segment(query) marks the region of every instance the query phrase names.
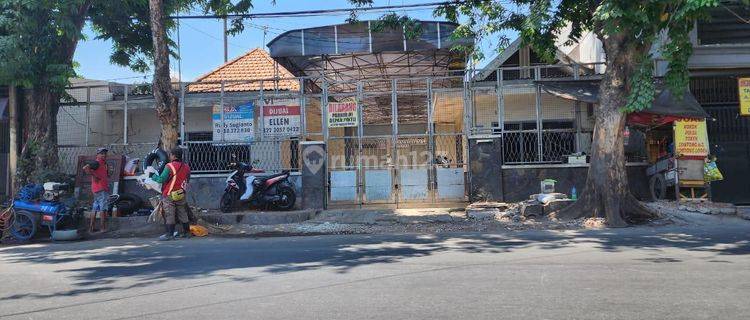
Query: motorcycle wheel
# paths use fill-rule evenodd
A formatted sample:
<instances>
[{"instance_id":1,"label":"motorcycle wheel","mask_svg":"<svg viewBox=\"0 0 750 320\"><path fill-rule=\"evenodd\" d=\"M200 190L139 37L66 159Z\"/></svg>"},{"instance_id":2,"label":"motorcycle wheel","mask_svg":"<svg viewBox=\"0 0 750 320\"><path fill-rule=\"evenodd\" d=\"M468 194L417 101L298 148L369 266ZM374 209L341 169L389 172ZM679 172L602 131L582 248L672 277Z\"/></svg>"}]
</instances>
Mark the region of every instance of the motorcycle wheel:
<instances>
[{"instance_id":1,"label":"motorcycle wheel","mask_svg":"<svg viewBox=\"0 0 750 320\"><path fill-rule=\"evenodd\" d=\"M225 192L222 196L220 202L220 209L223 213L227 213L231 212L234 206L235 196L236 195L232 192Z\"/></svg>"},{"instance_id":2,"label":"motorcycle wheel","mask_svg":"<svg viewBox=\"0 0 750 320\"><path fill-rule=\"evenodd\" d=\"M296 195L293 189L289 186L283 185L278 188L279 195L281 196L281 200L275 202L275 206L280 210L287 211L293 209L296 199Z\"/></svg>"}]
</instances>

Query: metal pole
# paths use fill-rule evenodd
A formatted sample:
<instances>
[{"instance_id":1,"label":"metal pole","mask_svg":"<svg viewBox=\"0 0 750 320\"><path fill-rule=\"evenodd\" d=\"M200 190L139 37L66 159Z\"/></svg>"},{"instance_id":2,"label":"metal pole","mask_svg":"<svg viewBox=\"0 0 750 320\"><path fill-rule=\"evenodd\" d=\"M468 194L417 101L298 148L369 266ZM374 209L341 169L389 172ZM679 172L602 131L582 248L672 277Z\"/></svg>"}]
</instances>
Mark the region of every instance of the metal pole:
<instances>
[{"instance_id":1,"label":"metal pole","mask_svg":"<svg viewBox=\"0 0 750 320\"><path fill-rule=\"evenodd\" d=\"M260 119L259 123L260 131L261 133L259 138L257 139L262 142L265 134L264 130L265 128L263 119L264 113L265 100L264 99L264 83L261 79L259 86L260 84L259 97L259 113L260 113L258 117Z\"/></svg>"},{"instance_id":2,"label":"metal pole","mask_svg":"<svg viewBox=\"0 0 750 320\"><path fill-rule=\"evenodd\" d=\"M299 98L300 108L300 140L304 140L306 133L306 120L307 116L306 109L306 101L304 91L304 79L300 77L299 82L300 94Z\"/></svg>"},{"instance_id":3,"label":"metal pole","mask_svg":"<svg viewBox=\"0 0 750 320\"><path fill-rule=\"evenodd\" d=\"M124 85L124 106L123 127L123 142L126 146L128 143L128 109L129 89L129 85Z\"/></svg>"},{"instance_id":4,"label":"metal pole","mask_svg":"<svg viewBox=\"0 0 750 320\"><path fill-rule=\"evenodd\" d=\"M543 124L541 119L542 117L541 91L539 84L535 84L536 108L536 119L537 139L537 143L538 161L541 162L543 161L543 143L542 138L543 140L542 128Z\"/></svg>"},{"instance_id":5,"label":"metal pole","mask_svg":"<svg viewBox=\"0 0 750 320\"><path fill-rule=\"evenodd\" d=\"M372 39L371 23L372 22L368 21L368 38L369 52L371 53L373 52ZM304 56L304 53L303 54Z\"/></svg>"},{"instance_id":6,"label":"metal pole","mask_svg":"<svg viewBox=\"0 0 750 320\"><path fill-rule=\"evenodd\" d=\"M504 107L505 107L504 103L503 72L497 69L496 73L496 77L497 81L496 86L496 93L498 108L498 113L497 117L498 121L498 126L500 130L501 138L505 131L504 124L504 117L505 119L504 111L505 113Z\"/></svg>"},{"instance_id":7,"label":"metal pole","mask_svg":"<svg viewBox=\"0 0 750 320\"><path fill-rule=\"evenodd\" d=\"M91 87L87 85L86 90L86 94L87 98L85 114L86 118L85 123L85 145L88 146L90 145L90 139L89 135L90 129L90 119L91 97Z\"/></svg>"},{"instance_id":8,"label":"metal pole","mask_svg":"<svg viewBox=\"0 0 750 320\"><path fill-rule=\"evenodd\" d=\"M434 164L434 159L436 159L435 150L434 109L434 105L432 101L433 97L433 89L432 87L433 83L432 78L427 78L427 115L428 151L429 158L427 163L428 165L428 193L430 193L433 201L435 201L437 197L436 192L437 188L436 179L436 166L429 164ZM456 159L457 163L458 159Z\"/></svg>"},{"instance_id":9,"label":"metal pole","mask_svg":"<svg viewBox=\"0 0 750 320\"><path fill-rule=\"evenodd\" d=\"M399 182L398 172L396 168L398 164L398 153L397 149L398 137L398 115L397 92L397 80L393 78L392 83L392 134L391 141L392 145L391 152L391 169L393 173L392 178L395 183L396 188L393 191L395 202L398 205L398 193L399 195L398 186Z\"/></svg>"},{"instance_id":10,"label":"metal pole","mask_svg":"<svg viewBox=\"0 0 750 320\"><path fill-rule=\"evenodd\" d=\"M580 153L581 151L580 141L581 131L581 122L582 120L581 115L580 102L576 100L575 105L575 141L574 139L576 153Z\"/></svg>"},{"instance_id":11,"label":"metal pole","mask_svg":"<svg viewBox=\"0 0 750 320\"><path fill-rule=\"evenodd\" d=\"M179 20L177 20L177 39L178 63L178 80L180 84L180 141L183 146L185 145L185 97L185 86L181 78L181 65L182 57L181 52L180 29Z\"/></svg>"},{"instance_id":12,"label":"metal pole","mask_svg":"<svg viewBox=\"0 0 750 320\"><path fill-rule=\"evenodd\" d=\"M186 122L185 117L185 90L186 88L183 82L180 81L180 105L179 103L180 111L180 140L182 145L185 145L186 139L185 134L186 136L185 129Z\"/></svg>"},{"instance_id":13,"label":"metal pole","mask_svg":"<svg viewBox=\"0 0 750 320\"><path fill-rule=\"evenodd\" d=\"M323 137L325 142L326 146L328 146L328 134L329 136L328 127L328 121L327 117L328 113L328 84L327 79L324 79L322 84L321 107L321 120Z\"/></svg>"},{"instance_id":14,"label":"metal pole","mask_svg":"<svg viewBox=\"0 0 750 320\"><path fill-rule=\"evenodd\" d=\"M358 153L357 157L358 161L357 166L357 193L358 201L361 207L364 201L364 176L362 160L363 148L362 142L364 129L363 120L362 99L363 101L363 85L361 81L357 81L357 100L358 126L358 132L357 136L358 144Z\"/></svg>"},{"instance_id":15,"label":"metal pole","mask_svg":"<svg viewBox=\"0 0 750 320\"><path fill-rule=\"evenodd\" d=\"M226 129L225 122L225 114L224 101L225 81L221 79L220 96L220 116L221 124L220 122L221 137L221 141L225 141L225 133Z\"/></svg>"},{"instance_id":16,"label":"metal pole","mask_svg":"<svg viewBox=\"0 0 750 320\"><path fill-rule=\"evenodd\" d=\"M223 34L224 54L224 63L228 62L228 44L227 25L227 19L225 16L223 19Z\"/></svg>"}]
</instances>

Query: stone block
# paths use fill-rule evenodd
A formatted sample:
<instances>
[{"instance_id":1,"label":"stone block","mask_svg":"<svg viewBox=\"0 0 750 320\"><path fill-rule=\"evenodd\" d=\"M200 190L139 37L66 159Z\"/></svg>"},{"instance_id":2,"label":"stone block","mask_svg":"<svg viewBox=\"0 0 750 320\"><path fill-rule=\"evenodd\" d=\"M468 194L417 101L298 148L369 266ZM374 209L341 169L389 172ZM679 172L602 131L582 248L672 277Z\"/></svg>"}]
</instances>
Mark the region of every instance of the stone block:
<instances>
[{"instance_id":1,"label":"stone block","mask_svg":"<svg viewBox=\"0 0 750 320\"><path fill-rule=\"evenodd\" d=\"M468 209L466 212L468 219L483 220L491 220L495 218L495 215L499 213L499 210L495 208L483 208L479 209Z\"/></svg>"},{"instance_id":2,"label":"stone block","mask_svg":"<svg viewBox=\"0 0 750 320\"><path fill-rule=\"evenodd\" d=\"M543 206L544 214L548 215L552 213L558 212L558 211L567 207L575 203L575 200L567 199L558 199L560 200L555 200Z\"/></svg>"},{"instance_id":3,"label":"stone block","mask_svg":"<svg viewBox=\"0 0 750 320\"><path fill-rule=\"evenodd\" d=\"M521 208L521 216L526 218L533 217L540 217L544 215L544 211L543 206L539 203L535 201L527 201L522 203Z\"/></svg>"}]
</instances>

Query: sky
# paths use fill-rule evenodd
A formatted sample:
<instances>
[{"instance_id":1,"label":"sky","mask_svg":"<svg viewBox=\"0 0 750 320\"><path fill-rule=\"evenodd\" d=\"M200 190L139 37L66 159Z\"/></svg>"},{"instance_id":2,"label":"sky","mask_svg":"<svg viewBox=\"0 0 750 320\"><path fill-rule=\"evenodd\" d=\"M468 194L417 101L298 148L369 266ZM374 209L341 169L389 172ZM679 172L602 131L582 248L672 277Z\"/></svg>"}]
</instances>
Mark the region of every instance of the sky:
<instances>
[{"instance_id":1,"label":"sky","mask_svg":"<svg viewBox=\"0 0 750 320\"><path fill-rule=\"evenodd\" d=\"M181 73L183 81L191 81L223 64L224 60L222 32L223 24L220 20L208 19L190 19L180 21L180 39ZM246 27L243 33L229 37L228 54L230 60L258 47L262 47L267 50L266 44L287 30L321 26L342 23L348 18L348 12L335 15L308 17L296 17L246 20ZM95 39L90 29L86 28L87 39L80 42L74 58L79 65L77 69L78 74L84 78L125 83L151 82L151 74L136 73L127 68L111 64L109 58L112 46L111 42ZM347 8L353 7L345 0L277 0L274 6L270 0L255 0L253 13ZM445 20L433 17L431 8L420 8L398 11L422 20ZM381 6L438 2L434 0L375 0L374 6ZM376 19L384 13L376 13L360 13L359 20ZM178 62L172 59L173 76L178 74ZM485 56L494 56L489 48L485 48ZM268 31L264 38L263 26L267 26ZM484 47L491 46L485 41Z\"/></svg>"}]
</instances>

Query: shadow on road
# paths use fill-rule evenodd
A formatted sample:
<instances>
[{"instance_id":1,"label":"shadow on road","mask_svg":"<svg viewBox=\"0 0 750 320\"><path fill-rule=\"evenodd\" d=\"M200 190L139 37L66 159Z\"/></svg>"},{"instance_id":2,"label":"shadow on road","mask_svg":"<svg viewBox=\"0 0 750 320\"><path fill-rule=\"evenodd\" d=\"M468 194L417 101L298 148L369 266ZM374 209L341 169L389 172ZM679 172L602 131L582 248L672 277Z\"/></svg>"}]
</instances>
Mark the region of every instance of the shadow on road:
<instances>
[{"instance_id":1,"label":"shadow on road","mask_svg":"<svg viewBox=\"0 0 750 320\"><path fill-rule=\"evenodd\" d=\"M224 275L226 280L218 282L254 281L257 277L241 277L225 275L232 269L258 268L260 276L326 268L345 273L356 267L373 264L390 264L412 258L449 252L468 253L494 253L501 254L529 248L553 251L583 246L604 254L637 249L654 251L654 258L638 259L639 263L681 263L682 259L658 255L663 249L672 248L708 253L707 262L730 263L721 256L750 254L750 238L746 228L665 228L633 228L593 231L560 232L544 231L485 234L389 235L296 237L253 240L249 239L197 239L160 243L140 239L124 240L108 240L36 246L20 246L0 249L0 264L25 263L50 264L55 266L60 275L74 279L75 287L69 290L50 294L18 293L0 298L0 302L28 298L40 299L63 296L73 296L104 291L123 290L154 285L173 279L198 278L210 275ZM131 277L137 284L117 287L116 281ZM78 264L64 265L82 261L87 262L83 268Z\"/></svg>"}]
</instances>

